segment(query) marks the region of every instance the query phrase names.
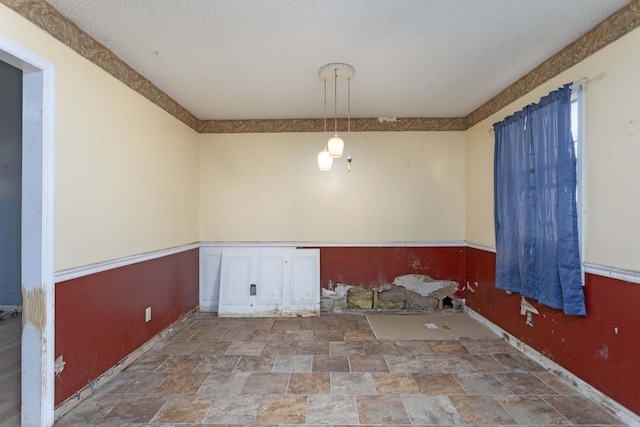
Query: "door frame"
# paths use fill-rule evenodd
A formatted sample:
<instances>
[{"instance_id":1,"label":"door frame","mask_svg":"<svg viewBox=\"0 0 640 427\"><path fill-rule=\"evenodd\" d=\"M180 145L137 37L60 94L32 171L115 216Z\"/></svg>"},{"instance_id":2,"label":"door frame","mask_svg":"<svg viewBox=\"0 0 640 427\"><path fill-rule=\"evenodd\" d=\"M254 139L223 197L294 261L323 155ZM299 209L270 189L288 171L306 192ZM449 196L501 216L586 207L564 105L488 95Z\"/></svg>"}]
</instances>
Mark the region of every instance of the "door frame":
<instances>
[{"instance_id":1,"label":"door frame","mask_svg":"<svg viewBox=\"0 0 640 427\"><path fill-rule=\"evenodd\" d=\"M21 354L21 426L51 426L54 421L54 353L55 349L54 318L55 285L54 278L54 217L55 161L55 65L6 37L0 34L0 60L23 71L22 144L22 188L21 271L23 304Z\"/></svg>"}]
</instances>

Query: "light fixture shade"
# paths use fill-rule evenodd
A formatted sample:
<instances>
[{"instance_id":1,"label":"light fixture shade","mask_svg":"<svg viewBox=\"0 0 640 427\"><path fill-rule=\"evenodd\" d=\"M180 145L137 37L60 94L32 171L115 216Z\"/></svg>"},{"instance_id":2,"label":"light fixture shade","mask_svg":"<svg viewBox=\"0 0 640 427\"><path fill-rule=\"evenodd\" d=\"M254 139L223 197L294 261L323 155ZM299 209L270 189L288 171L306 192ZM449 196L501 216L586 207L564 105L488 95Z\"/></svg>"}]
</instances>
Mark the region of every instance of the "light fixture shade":
<instances>
[{"instance_id":1,"label":"light fixture shade","mask_svg":"<svg viewBox=\"0 0 640 427\"><path fill-rule=\"evenodd\" d=\"M344 141L339 137L337 133L335 133L332 138L330 138L327 144L329 154L333 158L339 158L342 156L344 148Z\"/></svg>"},{"instance_id":2,"label":"light fixture shade","mask_svg":"<svg viewBox=\"0 0 640 427\"><path fill-rule=\"evenodd\" d=\"M321 171L327 171L331 170L332 167L333 159L330 154L328 150L325 148L324 150L319 153L317 157L318 161L318 166Z\"/></svg>"}]
</instances>

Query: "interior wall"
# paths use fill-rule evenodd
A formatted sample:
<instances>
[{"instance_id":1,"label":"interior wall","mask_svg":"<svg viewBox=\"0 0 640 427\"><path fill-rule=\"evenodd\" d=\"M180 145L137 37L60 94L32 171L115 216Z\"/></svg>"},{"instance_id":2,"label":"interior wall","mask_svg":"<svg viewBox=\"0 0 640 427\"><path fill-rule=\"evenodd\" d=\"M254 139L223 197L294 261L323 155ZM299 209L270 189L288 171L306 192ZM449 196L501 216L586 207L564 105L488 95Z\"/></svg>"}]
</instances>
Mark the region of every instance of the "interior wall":
<instances>
[{"instance_id":1,"label":"interior wall","mask_svg":"<svg viewBox=\"0 0 640 427\"><path fill-rule=\"evenodd\" d=\"M204 134L200 136L200 237L202 241L374 242L459 241L464 240L464 178L465 150L463 132L383 132L359 133L343 134L346 145L344 158L335 160L332 171L322 173L317 166L317 155L331 135L320 133L234 134ZM353 159L352 171L347 173L345 156L350 148Z\"/></svg>"},{"instance_id":2,"label":"interior wall","mask_svg":"<svg viewBox=\"0 0 640 427\"><path fill-rule=\"evenodd\" d=\"M493 134L488 132L494 123L519 110L566 83L586 77L591 81L585 88L586 127L585 132L585 178L586 262L640 272L640 228L637 220L640 209L640 198L634 196L640 177L640 168L636 167L640 159L640 86L634 83L640 70L640 56L636 54L640 43L640 30L635 30L566 71L470 129L465 133L467 166L466 183L466 240L495 247L493 224Z\"/></svg>"},{"instance_id":3,"label":"interior wall","mask_svg":"<svg viewBox=\"0 0 640 427\"><path fill-rule=\"evenodd\" d=\"M640 416L640 384L636 361L639 348L635 336L640 316L636 307L640 301L640 285L632 281L609 278L622 271L628 279L640 278L640 229L637 218L640 207L640 198L635 197L640 175L640 87L633 82L640 71L640 58L637 54L640 43L640 30L635 30L483 121L466 132L466 239L478 246L466 250L466 279L475 291L466 293L468 306L547 357ZM525 325L525 317L520 315L520 296L507 294L495 288L495 246L493 214L493 134L488 132L492 125L566 83L587 77L590 81L585 88L586 121L585 126L585 231L586 253L583 261L597 267L597 273L587 270L585 292L587 311L586 317L570 316L530 301L541 313L533 316L533 327Z\"/></svg>"},{"instance_id":4,"label":"interior wall","mask_svg":"<svg viewBox=\"0 0 640 427\"><path fill-rule=\"evenodd\" d=\"M61 270L181 245L198 241L198 134L172 116L6 7L0 5L0 27L5 35L28 49L54 63L56 67L56 256L55 269Z\"/></svg>"},{"instance_id":5,"label":"interior wall","mask_svg":"<svg viewBox=\"0 0 640 427\"><path fill-rule=\"evenodd\" d=\"M15 306L22 304L21 279L21 246L22 158L22 71L10 65L0 61L0 126L0 305Z\"/></svg>"}]
</instances>

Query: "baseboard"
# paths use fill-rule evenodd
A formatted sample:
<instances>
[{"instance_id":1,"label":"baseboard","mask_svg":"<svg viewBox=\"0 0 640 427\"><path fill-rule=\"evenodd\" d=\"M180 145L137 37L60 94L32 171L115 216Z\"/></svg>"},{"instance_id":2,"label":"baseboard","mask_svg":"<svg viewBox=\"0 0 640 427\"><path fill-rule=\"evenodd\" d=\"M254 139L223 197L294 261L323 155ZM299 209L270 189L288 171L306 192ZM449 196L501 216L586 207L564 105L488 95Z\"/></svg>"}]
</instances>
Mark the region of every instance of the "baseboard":
<instances>
[{"instance_id":1,"label":"baseboard","mask_svg":"<svg viewBox=\"0 0 640 427\"><path fill-rule=\"evenodd\" d=\"M198 309L196 308L183 315L181 318L157 334L148 341L128 355L119 363L111 368L94 380L89 382L86 386L62 403L56 408L54 414L55 420L58 420L78 405L84 400L106 384L112 379L114 375L122 371L155 346L182 328L187 325L187 319Z\"/></svg>"},{"instance_id":2,"label":"baseboard","mask_svg":"<svg viewBox=\"0 0 640 427\"><path fill-rule=\"evenodd\" d=\"M599 404L626 423L631 426L640 425L640 415L636 414L623 406L588 383L578 377L563 367L559 365L493 323L469 307L465 307L465 311L474 319L489 328L512 346L516 348L545 368L576 387L582 393L586 396Z\"/></svg>"}]
</instances>

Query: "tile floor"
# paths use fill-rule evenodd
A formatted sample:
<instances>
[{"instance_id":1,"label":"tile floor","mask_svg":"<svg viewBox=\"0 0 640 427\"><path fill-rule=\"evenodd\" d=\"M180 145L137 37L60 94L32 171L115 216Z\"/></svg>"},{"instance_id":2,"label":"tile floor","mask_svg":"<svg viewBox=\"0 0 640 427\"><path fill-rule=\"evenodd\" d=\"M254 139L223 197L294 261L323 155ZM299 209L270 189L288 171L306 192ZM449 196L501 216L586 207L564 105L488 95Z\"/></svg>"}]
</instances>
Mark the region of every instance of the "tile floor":
<instances>
[{"instance_id":1,"label":"tile floor","mask_svg":"<svg viewBox=\"0 0 640 427\"><path fill-rule=\"evenodd\" d=\"M106 426L139 425L161 426L232 425L316 425L353 426L357 425L430 426L560 425L621 426L625 425L605 410L501 340L421 341L377 341L364 315L351 313L308 318L219 318L209 313L193 314L181 329L102 386L92 395L58 421L57 426L101 425Z\"/></svg>"}]
</instances>

